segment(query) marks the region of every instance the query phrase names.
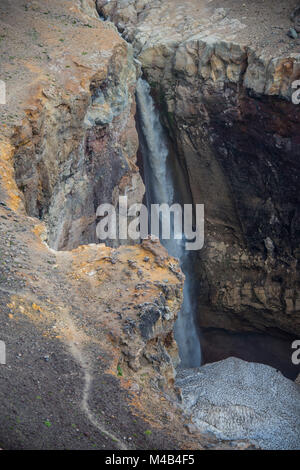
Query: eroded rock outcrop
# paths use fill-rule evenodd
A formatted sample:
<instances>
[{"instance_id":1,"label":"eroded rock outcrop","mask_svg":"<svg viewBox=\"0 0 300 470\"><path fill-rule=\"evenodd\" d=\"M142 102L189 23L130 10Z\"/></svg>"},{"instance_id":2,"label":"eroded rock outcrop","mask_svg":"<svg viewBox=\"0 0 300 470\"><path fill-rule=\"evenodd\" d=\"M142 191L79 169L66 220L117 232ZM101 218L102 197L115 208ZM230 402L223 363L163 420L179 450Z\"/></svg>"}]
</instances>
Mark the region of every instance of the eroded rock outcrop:
<instances>
[{"instance_id":1,"label":"eroded rock outcrop","mask_svg":"<svg viewBox=\"0 0 300 470\"><path fill-rule=\"evenodd\" d=\"M91 0L69 2L52 0L22 2L3 0L0 6L2 32L0 40L2 50L1 77L7 84L7 106L1 106L0 160L0 252L1 256L0 289L0 338L7 345L7 366L1 366L0 415L0 448L68 449L117 448L125 449L228 448L232 446L192 428L178 405L179 392L174 383L178 352L173 337L173 325L181 304L183 279L177 263L158 244L148 239L142 246L112 248L89 243L95 241L95 208L102 202L116 201L118 194L127 192L132 202L141 201L144 189L136 164L137 136L133 118L135 111L133 95L136 77L132 50L120 37L110 23L100 23ZM198 163L193 166L191 155L198 161L198 151L190 152L192 139L184 126L179 85L189 108L196 84L188 81L186 72L178 70L178 82L173 77L175 53L183 28L187 37L199 18L181 16L176 37L165 43L166 34L175 28L161 29L157 49L144 48L151 60L142 59L148 77L157 92L173 142L188 173L198 174ZM111 2L104 7L112 17L119 14L121 5L123 26L132 40L136 32L136 25L151 12L160 22L162 2ZM212 278L223 263L218 257L214 265L213 256L224 247L212 227L219 229L223 224L217 219L209 223L209 240L218 247L211 253L201 254L201 271L205 267L204 297L210 295ZM234 249L249 257L250 252L236 228ZM226 260L226 282L232 282L232 270L243 272L239 256L234 267ZM228 184L212 147L209 165L218 167L217 174ZM220 10L213 19L222 34L226 15ZM236 302L232 310L238 329L246 316L242 308L240 321ZM223 310L224 301L214 302L209 298L206 305L209 313L214 305ZM259 325L264 329L270 303L268 299ZM230 26L232 33L243 30L242 23L234 21ZM190 186L197 203L197 187L190 178ZM209 77L214 95L219 80ZM196 100L196 110L191 119L199 120L199 104ZM233 447L247 448L247 442L234 442ZM274 240L265 243L271 253ZM285 319L281 327L288 329ZM137 43L143 41L136 33ZM199 140L205 142L209 133ZM46 242L60 251L50 249ZM232 247L231 231L228 241ZM204 203L201 192L199 202ZM292 290L293 305L296 298Z\"/></svg>"},{"instance_id":2,"label":"eroded rock outcrop","mask_svg":"<svg viewBox=\"0 0 300 470\"><path fill-rule=\"evenodd\" d=\"M171 146L186 172L194 203L204 203L206 211L206 230L205 247L199 254L199 322L202 327L222 328L234 331L280 329L293 335L300 333L300 308L298 262L299 256L299 141L300 107L292 103L293 82L300 78L300 59L298 47L286 35L291 13L297 2L274 2L271 9L255 2L239 7L232 2L187 2L183 5L173 1L134 2L98 0L98 10L111 18L124 34L132 41L146 77L151 85L170 135ZM255 19L259 13L259 26Z\"/></svg>"}]
</instances>

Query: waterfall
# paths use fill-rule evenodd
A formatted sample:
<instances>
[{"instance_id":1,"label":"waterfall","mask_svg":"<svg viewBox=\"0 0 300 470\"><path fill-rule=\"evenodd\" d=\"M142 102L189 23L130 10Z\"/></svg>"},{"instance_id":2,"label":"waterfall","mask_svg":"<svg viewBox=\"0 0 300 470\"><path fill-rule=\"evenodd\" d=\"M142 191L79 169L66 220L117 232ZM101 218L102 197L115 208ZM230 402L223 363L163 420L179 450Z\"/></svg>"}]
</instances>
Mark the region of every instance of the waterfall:
<instances>
[{"instance_id":1,"label":"waterfall","mask_svg":"<svg viewBox=\"0 0 300 470\"><path fill-rule=\"evenodd\" d=\"M140 142L143 159L147 205L165 203L171 205L175 203L183 204L183 199L179 189L175 184L174 173L169 162L169 154L167 137L160 121L159 114L150 93L150 86L145 80L139 79L137 86L138 128L140 136ZM181 362L180 367L188 368L201 366L201 347L195 319L196 308L195 301L195 281L194 283L192 252L185 251L184 236L180 241L171 236L170 240L160 240L170 254L178 259L186 278L184 286L184 298L182 307L175 325L175 338L178 344Z\"/></svg>"}]
</instances>

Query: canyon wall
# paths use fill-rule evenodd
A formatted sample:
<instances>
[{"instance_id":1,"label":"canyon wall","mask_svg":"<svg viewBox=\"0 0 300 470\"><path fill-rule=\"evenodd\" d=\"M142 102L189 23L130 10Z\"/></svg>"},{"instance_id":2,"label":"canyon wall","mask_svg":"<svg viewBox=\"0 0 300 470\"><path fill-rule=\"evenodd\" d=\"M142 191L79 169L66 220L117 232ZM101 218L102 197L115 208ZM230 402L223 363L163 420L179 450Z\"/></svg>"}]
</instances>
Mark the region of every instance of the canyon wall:
<instances>
[{"instance_id":1,"label":"canyon wall","mask_svg":"<svg viewBox=\"0 0 300 470\"><path fill-rule=\"evenodd\" d=\"M180 393L175 384L175 368L179 360L173 329L182 300L183 276L176 261L156 242L148 240L141 245L111 248L95 243L95 214L98 203L116 201L118 193L127 191L130 201L142 201L144 187L136 165L137 135L134 122L136 69L131 47L119 36L114 26L100 22L93 2L50 0L25 2L4 0L0 6L1 28L1 79L6 82L7 103L1 106L0 157L0 292L0 340L6 343L6 364L1 364L0 417L0 449L149 449L223 447L228 445L196 431L191 436L185 426L190 422L179 407Z\"/></svg>"},{"instance_id":2,"label":"canyon wall","mask_svg":"<svg viewBox=\"0 0 300 470\"><path fill-rule=\"evenodd\" d=\"M145 76L151 85L165 125L169 132L171 146L186 173L194 203L205 204L205 247L198 255L199 303L199 322L202 327L212 327L234 331L275 331L276 329L296 335L300 333L300 306L298 269L300 216L299 211L299 143L300 107L291 102L292 83L300 77L300 58L296 42L291 42L284 29L289 25L291 11L297 2L275 2L271 10L254 3L238 10L231 2L185 2L184 6L177 2L110 1L97 0L100 13L113 20L125 37L132 41ZM260 14L260 23L254 20Z\"/></svg>"},{"instance_id":3,"label":"canyon wall","mask_svg":"<svg viewBox=\"0 0 300 470\"><path fill-rule=\"evenodd\" d=\"M34 29L35 41L28 37L28 49L39 55L31 60L23 56L24 68L30 68L32 73L31 83L16 92L28 98L19 124L15 126L11 140L15 150L13 155L15 175L18 187L23 193L26 212L31 216L40 218L45 221L48 228L48 239L50 246L58 250L76 248L79 244L96 242L96 209L102 203L116 203L119 193L129 195L129 202L142 202L144 187L136 163L138 140L134 122L135 108L134 94L136 79L136 70L131 47L121 40L112 25L102 25L106 36L99 49L98 17L84 16L82 20L76 19L76 3L67 17L63 32L55 31L58 37L52 37L45 27L45 21L38 22ZM44 7L28 3L28 10L19 21L14 20L14 27L19 36L32 28L33 14L42 13ZM55 16L60 17L59 10Z\"/></svg>"},{"instance_id":4,"label":"canyon wall","mask_svg":"<svg viewBox=\"0 0 300 470\"><path fill-rule=\"evenodd\" d=\"M99 21L93 0L44 0L27 2L3 0L0 5L1 31L0 39L1 79L6 82L7 104L1 106L0 155L0 260L0 340L6 343L6 365L0 366L0 448L7 449L157 449L252 448L248 442L226 442L198 431L179 405L182 397L175 383L175 368L178 363L178 351L173 335L174 324L182 302L183 277L177 262L156 242L149 239L141 245L112 248L95 243L96 209L101 202L116 202L118 194L126 192L132 202L141 202L145 190L135 161L138 142L134 119L135 111L134 90L140 64L134 59L132 48L122 39L113 24ZM132 40L136 34L135 47L161 110L180 164L185 168L194 201L207 204L207 246L199 255L199 278L201 282L201 322L212 321L219 312L218 326L235 327L264 328L271 324L286 331L297 328L297 306L294 291L296 249L284 242L280 245L272 231L258 241L241 223L236 196L223 163L224 154L216 148L220 137L219 117L233 99L232 119L236 119L237 100L244 96L255 103L268 99L278 101L278 110L289 105L286 87L281 87L280 96L248 96L240 82L229 82L223 65L220 83L213 74L205 79L193 68L187 74L177 51L180 42L184 59L189 61L182 38L182 26L186 35L201 22L197 16L184 19L179 29L164 14L165 27L158 21L167 3L138 1L98 3L99 12L118 18L118 26ZM141 24L148 32L138 32L137 26L148 14L157 16L157 44L142 45L153 33L152 24ZM282 292L279 302L291 305L289 312L272 308L278 283ZM288 211L275 194L269 197L278 204L278 217ZM260 300L249 307L249 297L260 285ZM233 293L245 292L245 304L230 300ZM294 193L293 180L288 177L288 198ZM206 179L208 174L218 183L212 190ZM283 275L274 280L272 262ZM229 147L230 162L239 154ZM203 87L203 94L195 96L198 83ZM290 120L281 119L287 126L290 140ZM191 55L196 64L200 56L192 51ZM215 134L207 128L212 118ZM223 21L220 11L214 21ZM267 142L260 126L257 132ZM263 211L258 218L263 229ZM206 99L204 91L209 84L210 90ZM238 150L247 144L237 141ZM278 159L286 154L278 150ZM286 145L296 145L292 139Z\"/></svg>"}]
</instances>

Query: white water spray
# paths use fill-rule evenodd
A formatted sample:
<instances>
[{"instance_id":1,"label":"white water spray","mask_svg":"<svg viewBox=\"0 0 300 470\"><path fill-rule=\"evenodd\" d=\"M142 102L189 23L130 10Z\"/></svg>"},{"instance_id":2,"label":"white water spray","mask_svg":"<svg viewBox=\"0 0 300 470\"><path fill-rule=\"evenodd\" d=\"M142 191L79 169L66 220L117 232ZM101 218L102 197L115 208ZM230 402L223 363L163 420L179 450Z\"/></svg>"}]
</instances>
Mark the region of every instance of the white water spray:
<instances>
[{"instance_id":1,"label":"white water spray","mask_svg":"<svg viewBox=\"0 0 300 470\"><path fill-rule=\"evenodd\" d=\"M139 124L141 134L140 139L143 158L147 203L148 207L152 204L160 204L165 203L170 205L176 202L181 204L180 200L174 201L175 196L175 187L171 171L168 164L168 158L169 154L168 150L167 139L159 118L159 114L155 107L153 100L150 94L150 86L145 80L139 79L137 86L137 97ZM161 242L166 248L171 255L179 259L181 267L186 277L184 288L184 298L182 308L175 326L175 337L178 344L181 362L180 366L185 368L198 367L201 365L201 350L199 337L196 326L195 317L194 286L191 260L192 252L185 251L185 240L176 240L171 236L171 240L161 240Z\"/></svg>"}]
</instances>

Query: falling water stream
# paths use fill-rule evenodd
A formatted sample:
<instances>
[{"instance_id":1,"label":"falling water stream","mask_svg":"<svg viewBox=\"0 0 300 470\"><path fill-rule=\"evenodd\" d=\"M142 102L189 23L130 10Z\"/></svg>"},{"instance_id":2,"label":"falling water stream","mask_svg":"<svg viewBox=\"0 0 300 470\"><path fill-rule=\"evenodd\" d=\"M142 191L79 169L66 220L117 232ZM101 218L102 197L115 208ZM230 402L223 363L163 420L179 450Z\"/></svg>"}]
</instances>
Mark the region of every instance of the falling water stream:
<instances>
[{"instance_id":1,"label":"falling water stream","mask_svg":"<svg viewBox=\"0 0 300 470\"><path fill-rule=\"evenodd\" d=\"M165 203L169 205L176 203L183 204L183 195L174 178L174 172L170 163L167 137L160 121L159 114L150 93L150 86L145 80L139 79L137 87L138 124L143 161L147 203L148 209L153 204L160 204ZM186 278L184 286L184 298L182 307L175 325L175 338L178 344L181 362L180 367L189 368L201 366L201 347L195 319L196 307L195 296L196 288L193 273L193 252L185 250L184 236L181 241L171 236L170 240L160 240L171 256L178 258Z\"/></svg>"}]
</instances>

